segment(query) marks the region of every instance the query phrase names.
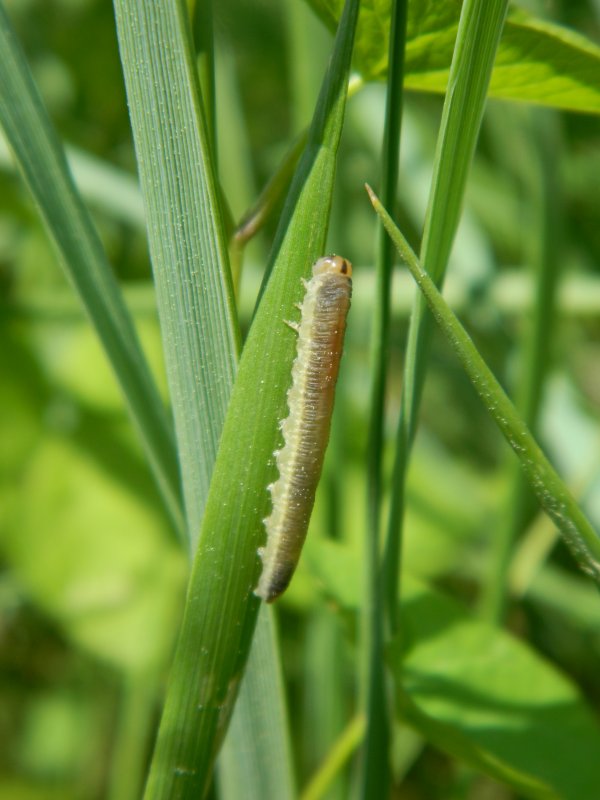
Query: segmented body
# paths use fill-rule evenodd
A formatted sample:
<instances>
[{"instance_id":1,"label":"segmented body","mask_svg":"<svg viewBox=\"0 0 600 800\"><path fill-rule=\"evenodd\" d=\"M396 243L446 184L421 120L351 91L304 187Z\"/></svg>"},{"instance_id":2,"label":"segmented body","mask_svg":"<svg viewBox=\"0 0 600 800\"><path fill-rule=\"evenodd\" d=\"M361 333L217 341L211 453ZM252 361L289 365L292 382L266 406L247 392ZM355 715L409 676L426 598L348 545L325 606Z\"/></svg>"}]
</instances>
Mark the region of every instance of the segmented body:
<instances>
[{"instance_id":1,"label":"segmented body","mask_svg":"<svg viewBox=\"0 0 600 800\"><path fill-rule=\"evenodd\" d=\"M329 435L330 423L352 287L350 262L338 256L328 256L318 260L313 267L313 277L305 283L306 292L300 308L301 318L299 323L287 323L298 332L297 355L292 368L292 383L287 396L289 414L280 424L284 442L283 447L275 453L279 477L268 487L272 500L272 512L265 522L267 537L266 547L258 549L264 566L255 593L267 602L272 602L287 588L297 564L306 535Z\"/></svg>"}]
</instances>

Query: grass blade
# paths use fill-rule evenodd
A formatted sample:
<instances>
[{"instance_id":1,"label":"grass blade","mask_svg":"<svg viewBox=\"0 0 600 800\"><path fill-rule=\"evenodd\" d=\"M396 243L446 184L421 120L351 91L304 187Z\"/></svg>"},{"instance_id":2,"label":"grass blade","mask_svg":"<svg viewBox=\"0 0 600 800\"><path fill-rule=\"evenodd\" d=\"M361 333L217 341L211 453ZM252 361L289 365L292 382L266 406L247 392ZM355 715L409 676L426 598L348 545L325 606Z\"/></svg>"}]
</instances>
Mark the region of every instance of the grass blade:
<instances>
[{"instance_id":1,"label":"grass blade","mask_svg":"<svg viewBox=\"0 0 600 800\"><path fill-rule=\"evenodd\" d=\"M208 136L201 102L187 10L181 2L141 3L131 0L115 0L116 21L141 185L145 203L149 240L179 453L187 519L192 545L197 537L233 379L239 339L236 323L225 239L220 218Z\"/></svg>"},{"instance_id":2,"label":"grass blade","mask_svg":"<svg viewBox=\"0 0 600 800\"><path fill-rule=\"evenodd\" d=\"M108 263L99 237L72 180L61 145L51 125L3 6L0 4L0 121L20 169L44 220L68 278L77 291L109 359L122 390L133 422L138 431L154 475L176 529L183 536L185 526L182 518L177 460L171 427L138 341L137 335L117 282Z\"/></svg>"},{"instance_id":3,"label":"grass blade","mask_svg":"<svg viewBox=\"0 0 600 800\"><path fill-rule=\"evenodd\" d=\"M259 602L252 594L260 570L256 549L264 539L263 522L269 503L266 487L273 478L273 452L279 440L278 422L284 414L291 365L295 348L295 338L282 321L293 317L293 304L301 296L300 276L307 276L312 262L322 253L325 242L338 144L342 126L358 2L351 0L346 7L305 150L288 197L274 250L276 257L271 279L266 287L243 352L221 440L189 588L181 635L178 642L146 798L197 797L207 790L214 759L229 718L247 656Z\"/></svg>"},{"instance_id":4,"label":"grass blade","mask_svg":"<svg viewBox=\"0 0 600 800\"><path fill-rule=\"evenodd\" d=\"M421 257L425 268L437 284L442 282L460 216L468 171L473 157L484 109L488 85L507 8L507 0L467 0L463 5L437 147L432 184L421 249ZM393 472L394 492L392 496L386 552L392 554L401 552L404 486L425 376L431 329L431 324L423 296L417 296L410 324L404 369L401 408L396 438L396 451ZM390 564L387 572L390 577L386 587L388 607L396 603L398 572Z\"/></svg>"},{"instance_id":5,"label":"grass blade","mask_svg":"<svg viewBox=\"0 0 600 800\"><path fill-rule=\"evenodd\" d=\"M281 728L272 724L281 714L282 705L280 698L286 695L280 663L267 656L277 649L277 640L272 609L265 606L260 611L247 667L227 738L219 759L218 782L221 797L233 800L242 797L246 800L291 800L296 796L291 748L287 736L281 741ZM225 746L232 736L237 746ZM242 695L247 699L242 704Z\"/></svg>"},{"instance_id":6,"label":"grass blade","mask_svg":"<svg viewBox=\"0 0 600 800\"><path fill-rule=\"evenodd\" d=\"M148 228L170 386L177 428L189 533L193 545L197 537L235 372L238 338L225 244L216 192L214 139L208 133L213 127L205 116L214 112L212 92L212 45L210 33L198 15L196 19L204 50L209 102L201 102L187 16L179 3L143 4L121 0L115 3L123 64L143 193L147 208ZM259 622L261 636L254 642L248 677L240 692L239 715L225 749L230 762L239 763L237 742L252 735L252 731L268 714L268 728L277 744L274 763L265 764L258 786L263 788L265 781L277 781L281 790L292 779L286 754L285 699L281 692L264 707L250 693L256 673L278 670L278 655L267 612ZM251 792L250 776L246 776L246 791Z\"/></svg>"},{"instance_id":7,"label":"grass blade","mask_svg":"<svg viewBox=\"0 0 600 800\"><path fill-rule=\"evenodd\" d=\"M430 277L420 264L416 256L372 190L367 187L371 200L376 211L425 298L436 321L442 329L459 358L476 391L520 461L526 476L542 507L557 526L582 570L600 584L600 539L562 480L558 475L540 448L510 400L483 360L467 333L446 303Z\"/></svg>"},{"instance_id":8,"label":"grass blade","mask_svg":"<svg viewBox=\"0 0 600 800\"><path fill-rule=\"evenodd\" d=\"M386 610L384 606L384 589L381 584L380 551L383 449L385 408L386 378L389 350L389 338L393 249L384 228L380 226L378 233L376 271L376 304L372 331L371 352L372 373L371 377L367 491L368 513L366 553L368 578L365 608L366 683L367 727L365 741L361 791L363 797L385 797L389 792L389 750L390 728L386 699L383 650L385 617L384 610L388 612L388 622L395 626L395 604ZM395 208L398 179L407 16L407 0L393 0L392 7L389 60L384 135L382 150L382 193L386 205ZM398 553L389 553L386 562L398 568Z\"/></svg>"},{"instance_id":9,"label":"grass blade","mask_svg":"<svg viewBox=\"0 0 600 800\"><path fill-rule=\"evenodd\" d=\"M536 108L526 117L528 129L532 131L532 144L525 155L533 173L527 182L533 195L534 246L530 255L535 281L535 297L530 324L521 348L523 352L520 369L519 393L516 399L516 406L530 430L535 434L545 378L549 368L552 336L556 315L557 295L561 249L563 210L562 194L558 172L558 154L561 150L556 121L551 112ZM490 621L500 622L504 615L509 588L508 573L514 543L526 523L532 500L530 492L520 467L512 458L508 466L509 487L503 521L493 543L493 556L489 580L485 581L482 588L482 611Z\"/></svg>"}]
</instances>

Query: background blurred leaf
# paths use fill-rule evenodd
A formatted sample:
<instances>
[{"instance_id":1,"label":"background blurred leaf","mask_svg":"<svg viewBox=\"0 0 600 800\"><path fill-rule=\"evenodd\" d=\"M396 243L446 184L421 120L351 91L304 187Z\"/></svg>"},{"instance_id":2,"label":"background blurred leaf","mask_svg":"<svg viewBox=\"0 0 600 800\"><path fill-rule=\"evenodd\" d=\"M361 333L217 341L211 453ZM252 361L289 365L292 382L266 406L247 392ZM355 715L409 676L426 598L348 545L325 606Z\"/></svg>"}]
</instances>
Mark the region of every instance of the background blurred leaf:
<instances>
[{"instance_id":1,"label":"background blurred leaf","mask_svg":"<svg viewBox=\"0 0 600 800\"><path fill-rule=\"evenodd\" d=\"M558 25L546 22L522 11L512 11L506 22L490 84L490 97L531 102L554 107L600 114L600 48L584 37ZM461 4L458 0L444 0L444 2L409 3L405 77L405 88L419 91L445 92L457 30ZM389 30L390 0L368 0L362 3L357 38L355 65L366 80L382 79L386 75ZM307 0L330 28L335 26L342 4L339 0Z\"/></svg>"},{"instance_id":2,"label":"background blurred leaf","mask_svg":"<svg viewBox=\"0 0 600 800\"><path fill-rule=\"evenodd\" d=\"M178 467L170 421L164 409L139 344L136 332L97 232L73 182L61 144L51 124L3 6L0 3L0 121L19 167L39 209L67 276L77 291L115 372L130 412L132 421L139 433L152 468L177 532L182 535L183 525L181 514Z\"/></svg>"},{"instance_id":3,"label":"background blurred leaf","mask_svg":"<svg viewBox=\"0 0 600 800\"><path fill-rule=\"evenodd\" d=\"M433 592L413 589L405 593L403 609L405 654L397 643L389 653L398 684L400 713L432 742L475 767L498 777L528 797L561 798L572 800L593 797L600 780L600 766L595 755L600 751L600 727L576 689L567 679L525 645L500 630L469 618L450 600ZM407 705L403 701L404 692L411 699Z\"/></svg>"},{"instance_id":4,"label":"background blurred leaf","mask_svg":"<svg viewBox=\"0 0 600 800\"><path fill-rule=\"evenodd\" d=\"M103 466L98 451L106 437L97 429L97 447L83 448L58 437L41 440L22 477L14 511L6 521L2 544L16 574L33 599L59 622L66 634L80 646L125 671L151 672L162 666L172 644L185 571L185 561L179 548L169 541L166 520L148 500L148 494L131 491L135 477L131 463L121 463L129 472L127 479L114 461Z\"/></svg>"},{"instance_id":5,"label":"background blurred leaf","mask_svg":"<svg viewBox=\"0 0 600 800\"><path fill-rule=\"evenodd\" d=\"M395 641L389 651L389 663L395 677L398 715L416 728L425 739L481 771L504 781L528 797L577 799L591 797L600 778L600 766L594 756L600 746L600 726L574 685L526 644L503 631L468 614L459 603L406 575L403 585L402 618L402 643ZM358 550L332 542L310 542L311 570L323 580L328 595L345 609L358 608L361 601L362 562Z\"/></svg>"}]
</instances>

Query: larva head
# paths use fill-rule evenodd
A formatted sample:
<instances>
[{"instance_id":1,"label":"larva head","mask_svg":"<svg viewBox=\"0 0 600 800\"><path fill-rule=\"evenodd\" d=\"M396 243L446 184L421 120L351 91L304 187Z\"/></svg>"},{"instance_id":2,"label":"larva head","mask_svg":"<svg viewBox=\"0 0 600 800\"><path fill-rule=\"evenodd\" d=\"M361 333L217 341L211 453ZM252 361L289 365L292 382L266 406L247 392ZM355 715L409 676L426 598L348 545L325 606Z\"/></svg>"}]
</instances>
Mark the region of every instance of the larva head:
<instances>
[{"instance_id":1,"label":"larva head","mask_svg":"<svg viewBox=\"0 0 600 800\"><path fill-rule=\"evenodd\" d=\"M325 274L337 274L345 276L349 278L352 276L352 265L350 261L338 255L330 255L319 259L314 263L312 271L313 276Z\"/></svg>"}]
</instances>

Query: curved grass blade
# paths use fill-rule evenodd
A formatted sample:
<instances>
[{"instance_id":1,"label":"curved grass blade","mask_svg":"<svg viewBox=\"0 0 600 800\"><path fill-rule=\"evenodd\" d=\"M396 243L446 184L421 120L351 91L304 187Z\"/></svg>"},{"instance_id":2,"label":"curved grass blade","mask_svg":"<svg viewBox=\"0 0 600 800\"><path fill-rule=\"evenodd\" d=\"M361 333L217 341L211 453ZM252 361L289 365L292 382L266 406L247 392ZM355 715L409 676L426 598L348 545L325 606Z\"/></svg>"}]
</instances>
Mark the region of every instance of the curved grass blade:
<instances>
[{"instance_id":1,"label":"curved grass blade","mask_svg":"<svg viewBox=\"0 0 600 800\"><path fill-rule=\"evenodd\" d=\"M76 290L103 345L124 395L133 422L140 436L155 478L177 531L184 537L185 526L182 518L177 460L171 426L138 341L137 335L117 282L111 270L98 235L71 177L62 148L44 108L3 6L0 3L0 121L20 169L39 209L68 278Z\"/></svg>"},{"instance_id":2,"label":"curved grass blade","mask_svg":"<svg viewBox=\"0 0 600 800\"><path fill-rule=\"evenodd\" d=\"M372 190L367 186L371 202L425 298L434 317L451 344L481 399L520 461L526 476L542 507L557 526L582 570L600 584L600 539L562 480L558 475L542 451L508 397L481 357L467 333L446 303L431 279L420 264L416 256Z\"/></svg>"},{"instance_id":3,"label":"curved grass blade","mask_svg":"<svg viewBox=\"0 0 600 800\"><path fill-rule=\"evenodd\" d=\"M337 149L342 127L358 0L349 0L340 24L332 58L316 110L307 145L288 196L274 250L274 267L244 348L221 439L190 582L181 635L177 647L147 791L147 800L166 797L197 798L207 790L215 757L228 722L246 660L258 609L258 600L251 594L260 573L257 549L265 537L263 522L270 504L266 487L274 477L273 451L281 439L277 423L283 416L296 340L282 320L293 318L294 304L302 294L301 276L307 277L312 263L324 248L331 200Z\"/></svg>"},{"instance_id":4,"label":"curved grass blade","mask_svg":"<svg viewBox=\"0 0 600 800\"><path fill-rule=\"evenodd\" d=\"M531 109L525 120L531 141L528 154L532 172L526 185L530 192L534 213L529 259L532 264L535 291L528 329L523 337L518 394L516 398L516 406L524 421L535 436L544 385L551 363L551 346L555 324L560 265L564 259L561 252L564 212L562 190L558 165L560 161L561 140L555 115L541 109ZM498 532L493 541L493 554L489 579L482 584L481 611L491 621L501 622L506 609L509 589L508 572L514 545L526 522L531 504L531 494L524 476L516 460L512 459L507 467L509 489Z\"/></svg>"}]
</instances>

